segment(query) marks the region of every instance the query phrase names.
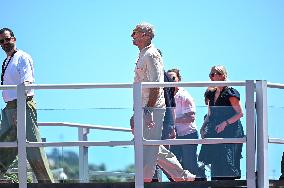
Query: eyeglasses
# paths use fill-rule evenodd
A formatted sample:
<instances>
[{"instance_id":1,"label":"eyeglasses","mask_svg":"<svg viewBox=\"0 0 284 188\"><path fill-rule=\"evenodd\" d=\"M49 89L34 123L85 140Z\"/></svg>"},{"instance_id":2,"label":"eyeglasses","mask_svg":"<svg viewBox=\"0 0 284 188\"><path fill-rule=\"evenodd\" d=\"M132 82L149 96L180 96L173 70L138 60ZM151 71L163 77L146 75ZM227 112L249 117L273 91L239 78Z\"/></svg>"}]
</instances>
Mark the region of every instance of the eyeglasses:
<instances>
[{"instance_id":1,"label":"eyeglasses","mask_svg":"<svg viewBox=\"0 0 284 188\"><path fill-rule=\"evenodd\" d=\"M214 77L216 75L220 75L222 74L215 72L216 73L211 73L210 72L209 77Z\"/></svg>"},{"instance_id":2,"label":"eyeglasses","mask_svg":"<svg viewBox=\"0 0 284 188\"><path fill-rule=\"evenodd\" d=\"M10 37L8 38L0 39L0 44L4 44L4 42L10 42L12 38L13 38L15 37Z\"/></svg>"}]
</instances>

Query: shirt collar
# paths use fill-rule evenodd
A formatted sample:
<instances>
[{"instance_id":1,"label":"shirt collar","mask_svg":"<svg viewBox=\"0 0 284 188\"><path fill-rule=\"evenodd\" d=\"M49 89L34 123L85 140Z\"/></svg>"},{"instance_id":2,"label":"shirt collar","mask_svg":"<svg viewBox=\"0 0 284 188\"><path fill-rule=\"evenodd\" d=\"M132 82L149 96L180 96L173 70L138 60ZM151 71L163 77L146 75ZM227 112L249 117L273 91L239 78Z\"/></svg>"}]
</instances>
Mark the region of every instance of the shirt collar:
<instances>
[{"instance_id":1,"label":"shirt collar","mask_svg":"<svg viewBox=\"0 0 284 188\"><path fill-rule=\"evenodd\" d=\"M140 52L140 54L144 53L150 48L155 46L152 44L149 45L143 48Z\"/></svg>"}]
</instances>

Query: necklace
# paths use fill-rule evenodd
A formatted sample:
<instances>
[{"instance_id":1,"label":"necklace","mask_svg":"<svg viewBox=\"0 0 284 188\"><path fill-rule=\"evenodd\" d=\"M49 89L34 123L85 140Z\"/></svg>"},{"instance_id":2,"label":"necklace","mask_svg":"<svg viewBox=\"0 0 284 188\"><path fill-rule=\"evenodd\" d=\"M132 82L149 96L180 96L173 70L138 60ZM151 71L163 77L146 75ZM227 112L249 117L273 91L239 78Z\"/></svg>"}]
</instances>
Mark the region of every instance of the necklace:
<instances>
[{"instance_id":1,"label":"necklace","mask_svg":"<svg viewBox=\"0 0 284 188\"><path fill-rule=\"evenodd\" d=\"M4 79L4 75L7 68L10 62L14 55L17 51L15 50L12 54L7 63L6 62L8 58L8 57L3 61L2 66L1 81L1 85L3 85Z\"/></svg>"}]
</instances>

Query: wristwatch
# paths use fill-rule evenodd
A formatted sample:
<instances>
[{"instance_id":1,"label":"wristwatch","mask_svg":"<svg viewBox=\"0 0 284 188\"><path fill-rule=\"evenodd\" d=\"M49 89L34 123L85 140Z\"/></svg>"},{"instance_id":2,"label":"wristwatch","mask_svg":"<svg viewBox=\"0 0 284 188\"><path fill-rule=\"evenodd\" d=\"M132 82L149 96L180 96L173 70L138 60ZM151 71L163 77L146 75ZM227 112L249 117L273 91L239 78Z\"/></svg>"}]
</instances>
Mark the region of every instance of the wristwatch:
<instances>
[{"instance_id":1,"label":"wristwatch","mask_svg":"<svg viewBox=\"0 0 284 188\"><path fill-rule=\"evenodd\" d=\"M144 114L147 115L151 114L151 111L149 109L145 108L144 109Z\"/></svg>"}]
</instances>

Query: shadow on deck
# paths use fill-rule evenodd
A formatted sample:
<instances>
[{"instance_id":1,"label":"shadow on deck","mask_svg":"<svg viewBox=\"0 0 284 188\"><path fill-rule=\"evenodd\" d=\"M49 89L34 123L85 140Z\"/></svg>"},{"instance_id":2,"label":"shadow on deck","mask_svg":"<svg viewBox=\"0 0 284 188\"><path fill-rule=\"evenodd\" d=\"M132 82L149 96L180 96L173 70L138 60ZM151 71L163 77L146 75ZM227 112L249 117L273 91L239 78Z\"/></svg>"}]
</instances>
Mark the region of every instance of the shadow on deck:
<instances>
[{"instance_id":1,"label":"shadow on deck","mask_svg":"<svg viewBox=\"0 0 284 188\"><path fill-rule=\"evenodd\" d=\"M145 188L200 188L209 188L207 187L216 188L220 188L224 187L231 188L242 188L246 187L246 181L244 180L239 180L235 181L229 180L224 180L220 181L207 181L185 182L169 182L155 183L151 183L145 184ZM32 184L28 184L28 188L135 188L134 183L134 182L118 182L114 183L62 183L48 184L36 183ZM270 180L270 187L273 188L284 188L284 180ZM2 183L0 183L0 188L18 188L18 184Z\"/></svg>"}]
</instances>

